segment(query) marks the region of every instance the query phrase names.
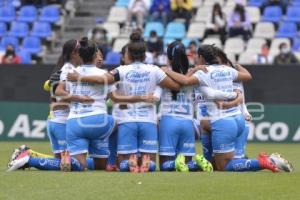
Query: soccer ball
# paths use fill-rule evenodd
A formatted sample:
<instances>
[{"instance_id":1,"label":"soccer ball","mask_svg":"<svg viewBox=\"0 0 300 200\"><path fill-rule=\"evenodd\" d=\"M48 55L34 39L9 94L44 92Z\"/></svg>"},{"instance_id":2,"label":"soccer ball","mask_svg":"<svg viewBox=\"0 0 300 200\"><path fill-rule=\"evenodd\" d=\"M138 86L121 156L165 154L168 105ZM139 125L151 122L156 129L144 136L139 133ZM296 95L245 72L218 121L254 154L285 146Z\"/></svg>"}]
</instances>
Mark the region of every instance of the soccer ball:
<instances>
[{"instance_id":1,"label":"soccer ball","mask_svg":"<svg viewBox=\"0 0 300 200\"><path fill-rule=\"evenodd\" d=\"M292 165L289 161L285 159L278 153L272 153L269 157L272 161L277 167L280 171L285 172L292 172L294 169Z\"/></svg>"}]
</instances>

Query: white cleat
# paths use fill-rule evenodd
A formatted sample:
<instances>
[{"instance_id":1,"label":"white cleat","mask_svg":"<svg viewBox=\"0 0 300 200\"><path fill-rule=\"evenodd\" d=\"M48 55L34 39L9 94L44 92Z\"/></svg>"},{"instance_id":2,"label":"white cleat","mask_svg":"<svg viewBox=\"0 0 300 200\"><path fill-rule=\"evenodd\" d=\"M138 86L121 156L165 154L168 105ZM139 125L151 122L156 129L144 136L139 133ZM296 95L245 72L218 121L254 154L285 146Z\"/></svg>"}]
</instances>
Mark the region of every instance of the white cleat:
<instances>
[{"instance_id":1,"label":"white cleat","mask_svg":"<svg viewBox=\"0 0 300 200\"><path fill-rule=\"evenodd\" d=\"M289 161L284 158L278 153L272 153L269 157L277 167L280 171L287 172L292 172L294 171L294 167L293 166Z\"/></svg>"},{"instance_id":2,"label":"white cleat","mask_svg":"<svg viewBox=\"0 0 300 200\"><path fill-rule=\"evenodd\" d=\"M8 161L10 162L16 159L20 154L21 153L24 151L28 150L30 148L26 145L21 145L19 148L15 149L11 156L10 160Z\"/></svg>"},{"instance_id":3,"label":"white cleat","mask_svg":"<svg viewBox=\"0 0 300 200\"><path fill-rule=\"evenodd\" d=\"M30 158L30 155L28 151L24 151L18 155L16 159L13 160L8 163L8 167L7 172L14 171L23 167L27 164Z\"/></svg>"}]
</instances>

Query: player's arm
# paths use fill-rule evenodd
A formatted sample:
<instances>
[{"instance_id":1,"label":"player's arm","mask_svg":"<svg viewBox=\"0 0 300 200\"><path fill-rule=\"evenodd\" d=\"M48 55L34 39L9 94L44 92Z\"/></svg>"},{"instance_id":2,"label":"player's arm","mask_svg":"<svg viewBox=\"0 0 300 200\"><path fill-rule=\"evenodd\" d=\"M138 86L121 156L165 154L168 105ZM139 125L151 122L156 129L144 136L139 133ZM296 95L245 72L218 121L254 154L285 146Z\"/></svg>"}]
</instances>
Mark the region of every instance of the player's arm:
<instances>
[{"instance_id":1,"label":"player's arm","mask_svg":"<svg viewBox=\"0 0 300 200\"><path fill-rule=\"evenodd\" d=\"M181 87L181 85L170 78L171 77L166 76L159 84L159 86L164 87L162 88L167 88L167 89L179 91Z\"/></svg>"},{"instance_id":2,"label":"player's arm","mask_svg":"<svg viewBox=\"0 0 300 200\"><path fill-rule=\"evenodd\" d=\"M219 109L227 109L238 106L239 105L243 102L243 98L242 94L239 90L235 90L236 93L237 91L237 98L231 101L215 101L215 102L217 105Z\"/></svg>"},{"instance_id":3,"label":"player's arm","mask_svg":"<svg viewBox=\"0 0 300 200\"><path fill-rule=\"evenodd\" d=\"M99 75L85 76L81 76L78 72L74 71L73 73L68 73L67 78L68 81L78 81L90 83L103 84L111 84L115 82L114 77L109 73L107 73L103 75Z\"/></svg>"},{"instance_id":4,"label":"player's arm","mask_svg":"<svg viewBox=\"0 0 300 200\"><path fill-rule=\"evenodd\" d=\"M206 72L204 73L208 72L207 67L206 65L198 65L194 67L189 69L189 70L185 76L191 77L189 76L191 76L196 72L199 70Z\"/></svg>"},{"instance_id":5,"label":"player's arm","mask_svg":"<svg viewBox=\"0 0 300 200\"><path fill-rule=\"evenodd\" d=\"M65 83L61 81L60 81L55 90L54 93L59 99L60 97L60 102L63 102L68 103L73 101L76 102L87 103L91 103L95 100L87 96L74 95L70 95L65 89Z\"/></svg>"},{"instance_id":6,"label":"player's arm","mask_svg":"<svg viewBox=\"0 0 300 200\"><path fill-rule=\"evenodd\" d=\"M238 72L238 74L236 80L239 81L248 81L252 80L252 77L248 70L239 64L236 64L236 69Z\"/></svg>"},{"instance_id":7,"label":"player's arm","mask_svg":"<svg viewBox=\"0 0 300 200\"><path fill-rule=\"evenodd\" d=\"M140 102L155 103L159 101L160 100L156 97L150 94L151 95L134 96L126 96L120 95L116 92L118 91L114 91L110 93L109 92L109 97L113 102L118 103L135 103Z\"/></svg>"},{"instance_id":8,"label":"player's arm","mask_svg":"<svg viewBox=\"0 0 300 200\"><path fill-rule=\"evenodd\" d=\"M205 96L208 100L232 100L237 98L238 97L238 93L236 92L224 92L220 90L216 90L206 86L202 86L201 89L201 91Z\"/></svg>"},{"instance_id":9,"label":"player's arm","mask_svg":"<svg viewBox=\"0 0 300 200\"><path fill-rule=\"evenodd\" d=\"M188 77L184 75L173 71L168 68L162 68L163 71L172 79L176 82L183 86L188 86L197 85L199 84L199 80L194 76L192 76Z\"/></svg>"}]
</instances>

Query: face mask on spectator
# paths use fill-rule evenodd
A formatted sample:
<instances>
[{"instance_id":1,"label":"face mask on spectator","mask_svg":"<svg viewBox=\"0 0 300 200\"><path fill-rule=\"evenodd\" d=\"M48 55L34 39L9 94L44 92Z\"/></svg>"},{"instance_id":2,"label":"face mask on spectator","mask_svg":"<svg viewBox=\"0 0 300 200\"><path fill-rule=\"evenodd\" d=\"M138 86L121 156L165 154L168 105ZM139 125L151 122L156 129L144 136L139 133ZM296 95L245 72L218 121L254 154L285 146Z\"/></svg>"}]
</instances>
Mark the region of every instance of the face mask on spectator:
<instances>
[{"instance_id":1,"label":"face mask on spectator","mask_svg":"<svg viewBox=\"0 0 300 200\"><path fill-rule=\"evenodd\" d=\"M8 49L7 48L6 53L9 57L9 55L14 55L15 53L16 52L12 49Z\"/></svg>"},{"instance_id":2,"label":"face mask on spectator","mask_svg":"<svg viewBox=\"0 0 300 200\"><path fill-rule=\"evenodd\" d=\"M281 53L286 54L290 52L290 49L287 47L285 47L281 49Z\"/></svg>"},{"instance_id":3,"label":"face mask on spectator","mask_svg":"<svg viewBox=\"0 0 300 200\"><path fill-rule=\"evenodd\" d=\"M155 43L159 40L158 39L157 37L150 37L149 40L149 42L154 43Z\"/></svg>"}]
</instances>

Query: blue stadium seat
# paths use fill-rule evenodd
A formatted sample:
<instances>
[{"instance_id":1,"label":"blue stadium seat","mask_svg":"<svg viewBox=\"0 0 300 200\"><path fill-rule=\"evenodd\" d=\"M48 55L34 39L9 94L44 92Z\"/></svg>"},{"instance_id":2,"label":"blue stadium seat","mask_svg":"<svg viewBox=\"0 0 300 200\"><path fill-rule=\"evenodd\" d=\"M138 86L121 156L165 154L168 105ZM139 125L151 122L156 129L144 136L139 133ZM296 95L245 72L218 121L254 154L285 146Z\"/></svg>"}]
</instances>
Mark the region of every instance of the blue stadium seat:
<instances>
[{"instance_id":1,"label":"blue stadium seat","mask_svg":"<svg viewBox=\"0 0 300 200\"><path fill-rule=\"evenodd\" d=\"M24 51L21 51L17 52L17 56L18 54L21 58L21 64L31 64L32 62L31 54L29 52L22 50Z\"/></svg>"},{"instance_id":2,"label":"blue stadium seat","mask_svg":"<svg viewBox=\"0 0 300 200\"><path fill-rule=\"evenodd\" d=\"M0 21L5 22L10 22L14 20L16 15L15 10L16 9L12 6L7 6L3 7L0 7Z\"/></svg>"},{"instance_id":3,"label":"blue stadium seat","mask_svg":"<svg viewBox=\"0 0 300 200\"><path fill-rule=\"evenodd\" d=\"M34 22L37 18L37 10L35 6L32 6L28 5L30 6L25 6L21 7L18 19L18 21L23 22L30 22L30 23Z\"/></svg>"},{"instance_id":4,"label":"blue stadium seat","mask_svg":"<svg viewBox=\"0 0 300 200\"><path fill-rule=\"evenodd\" d=\"M294 38L293 43L293 48L292 46L293 51L300 51L300 37L296 37L298 38Z\"/></svg>"},{"instance_id":5,"label":"blue stadium seat","mask_svg":"<svg viewBox=\"0 0 300 200\"><path fill-rule=\"evenodd\" d=\"M263 5L264 1L265 0L248 0L248 5L247 3L248 6L261 7Z\"/></svg>"},{"instance_id":6,"label":"blue stadium seat","mask_svg":"<svg viewBox=\"0 0 300 200\"><path fill-rule=\"evenodd\" d=\"M165 36L165 38L175 38L180 39L185 37L186 32L184 23L176 22L170 22L167 26Z\"/></svg>"},{"instance_id":7,"label":"blue stadium seat","mask_svg":"<svg viewBox=\"0 0 300 200\"><path fill-rule=\"evenodd\" d=\"M194 41L194 43L195 41L198 46L200 45L200 44L198 40L199 39L195 39L185 38L181 40L182 44L185 44L183 45L187 48L189 46L190 42Z\"/></svg>"},{"instance_id":8,"label":"blue stadium seat","mask_svg":"<svg viewBox=\"0 0 300 200\"><path fill-rule=\"evenodd\" d=\"M7 31L7 27L6 23L2 22L0 22L0 37L2 37L6 35Z\"/></svg>"},{"instance_id":9,"label":"blue stadium seat","mask_svg":"<svg viewBox=\"0 0 300 200\"><path fill-rule=\"evenodd\" d=\"M144 33L144 37L148 38L150 36L150 32L154 30L157 33L158 37L163 37L164 33L164 27L162 23L158 22L148 22L146 25Z\"/></svg>"},{"instance_id":10,"label":"blue stadium seat","mask_svg":"<svg viewBox=\"0 0 300 200\"><path fill-rule=\"evenodd\" d=\"M295 38L293 37L297 36L297 27L296 23L290 22L283 22L281 23L280 23L276 36L276 37L287 38Z\"/></svg>"},{"instance_id":11,"label":"blue stadium seat","mask_svg":"<svg viewBox=\"0 0 300 200\"><path fill-rule=\"evenodd\" d=\"M300 21L300 6L289 6L287 10L285 21L294 22L295 22L299 23Z\"/></svg>"},{"instance_id":12,"label":"blue stadium seat","mask_svg":"<svg viewBox=\"0 0 300 200\"><path fill-rule=\"evenodd\" d=\"M277 6L269 6L267 7L266 7L263 13L262 21L271 22L276 23L274 22L279 22L281 19L282 15L282 11L281 7Z\"/></svg>"},{"instance_id":13,"label":"blue stadium seat","mask_svg":"<svg viewBox=\"0 0 300 200\"><path fill-rule=\"evenodd\" d=\"M23 22L13 22L11 26L10 32L7 34L10 36L19 37L17 38L22 38L27 36L29 32L29 27L27 23Z\"/></svg>"},{"instance_id":14,"label":"blue stadium seat","mask_svg":"<svg viewBox=\"0 0 300 200\"><path fill-rule=\"evenodd\" d=\"M43 22L35 22L32 29L31 36L34 36L42 38L47 38L52 36L52 34L51 25L49 23Z\"/></svg>"},{"instance_id":15,"label":"blue stadium seat","mask_svg":"<svg viewBox=\"0 0 300 200\"><path fill-rule=\"evenodd\" d=\"M19 48L18 38L10 36L6 36L4 37L3 37L0 44L0 48L1 50L5 50L8 45L12 45L15 48L16 52Z\"/></svg>"},{"instance_id":16,"label":"blue stadium seat","mask_svg":"<svg viewBox=\"0 0 300 200\"><path fill-rule=\"evenodd\" d=\"M108 65L119 65L121 60L121 54L117 52L112 52L112 51L108 53L107 52L106 58L104 63Z\"/></svg>"},{"instance_id":17,"label":"blue stadium seat","mask_svg":"<svg viewBox=\"0 0 300 200\"><path fill-rule=\"evenodd\" d=\"M128 7L130 0L117 0L115 4L115 6L122 7Z\"/></svg>"},{"instance_id":18,"label":"blue stadium seat","mask_svg":"<svg viewBox=\"0 0 300 200\"><path fill-rule=\"evenodd\" d=\"M169 44L177 40L174 38L164 38L163 42L164 44L165 49Z\"/></svg>"},{"instance_id":19,"label":"blue stadium seat","mask_svg":"<svg viewBox=\"0 0 300 200\"><path fill-rule=\"evenodd\" d=\"M29 36L29 37L24 38L23 41L22 50L26 51L32 54L38 54L42 51L42 47L40 38L36 37Z\"/></svg>"},{"instance_id":20,"label":"blue stadium seat","mask_svg":"<svg viewBox=\"0 0 300 200\"><path fill-rule=\"evenodd\" d=\"M60 18L60 11L58 7L54 6L53 6L49 5L51 6L46 6L42 8L41 15L39 19L39 21L43 22L54 23L58 22Z\"/></svg>"},{"instance_id":21,"label":"blue stadium seat","mask_svg":"<svg viewBox=\"0 0 300 200\"><path fill-rule=\"evenodd\" d=\"M300 6L300 0L292 0L291 4L294 6Z\"/></svg>"}]
</instances>

